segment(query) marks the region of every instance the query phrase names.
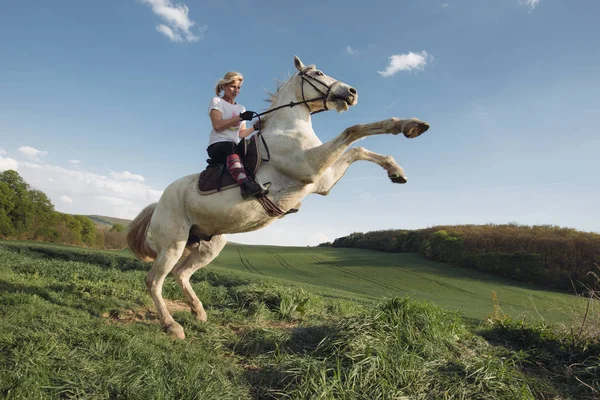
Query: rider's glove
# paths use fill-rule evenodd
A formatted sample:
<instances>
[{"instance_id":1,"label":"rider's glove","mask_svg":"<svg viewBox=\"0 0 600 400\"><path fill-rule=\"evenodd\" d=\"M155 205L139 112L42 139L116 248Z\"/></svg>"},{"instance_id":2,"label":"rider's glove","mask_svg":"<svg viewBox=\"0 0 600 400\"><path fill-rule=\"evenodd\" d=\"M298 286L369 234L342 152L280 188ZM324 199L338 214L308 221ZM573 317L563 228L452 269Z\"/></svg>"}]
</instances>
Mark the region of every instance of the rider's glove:
<instances>
[{"instance_id":1,"label":"rider's glove","mask_svg":"<svg viewBox=\"0 0 600 400\"><path fill-rule=\"evenodd\" d=\"M256 131L260 131L262 127L261 125L262 125L259 119L258 121L256 121L253 125L254 130Z\"/></svg>"},{"instance_id":2,"label":"rider's glove","mask_svg":"<svg viewBox=\"0 0 600 400\"><path fill-rule=\"evenodd\" d=\"M243 121L248 121L252 120L254 113L253 111L246 111L242 113L241 112L240 116Z\"/></svg>"}]
</instances>

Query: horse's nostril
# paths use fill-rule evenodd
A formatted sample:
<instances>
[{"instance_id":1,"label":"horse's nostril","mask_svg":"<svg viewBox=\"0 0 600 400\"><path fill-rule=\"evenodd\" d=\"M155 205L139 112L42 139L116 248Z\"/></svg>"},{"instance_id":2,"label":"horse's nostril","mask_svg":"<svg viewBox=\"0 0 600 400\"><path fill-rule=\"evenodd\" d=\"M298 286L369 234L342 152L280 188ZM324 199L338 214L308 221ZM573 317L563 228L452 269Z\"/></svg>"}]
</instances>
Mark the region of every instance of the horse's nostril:
<instances>
[{"instance_id":1,"label":"horse's nostril","mask_svg":"<svg viewBox=\"0 0 600 400\"><path fill-rule=\"evenodd\" d=\"M357 93L356 89L352 88L349 88L349 92L353 95L356 95Z\"/></svg>"}]
</instances>

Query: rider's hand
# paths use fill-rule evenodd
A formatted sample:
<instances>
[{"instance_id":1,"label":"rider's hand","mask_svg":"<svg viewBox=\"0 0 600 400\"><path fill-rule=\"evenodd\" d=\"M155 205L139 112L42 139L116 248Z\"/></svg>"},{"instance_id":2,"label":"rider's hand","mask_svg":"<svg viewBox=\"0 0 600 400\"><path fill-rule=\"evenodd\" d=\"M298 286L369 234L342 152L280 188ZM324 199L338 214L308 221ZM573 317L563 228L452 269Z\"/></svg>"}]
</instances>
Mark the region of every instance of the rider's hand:
<instances>
[{"instance_id":1,"label":"rider's hand","mask_svg":"<svg viewBox=\"0 0 600 400\"><path fill-rule=\"evenodd\" d=\"M254 131L260 131L262 127L261 125L262 125L259 119L258 121L256 121L253 125Z\"/></svg>"},{"instance_id":2,"label":"rider's hand","mask_svg":"<svg viewBox=\"0 0 600 400\"><path fill-rule=\"evenodd\" d=\"M248 121L252 120L254 113L253 111L245 111L239 115L242 121Z\"/></svg>"}]
</instances>

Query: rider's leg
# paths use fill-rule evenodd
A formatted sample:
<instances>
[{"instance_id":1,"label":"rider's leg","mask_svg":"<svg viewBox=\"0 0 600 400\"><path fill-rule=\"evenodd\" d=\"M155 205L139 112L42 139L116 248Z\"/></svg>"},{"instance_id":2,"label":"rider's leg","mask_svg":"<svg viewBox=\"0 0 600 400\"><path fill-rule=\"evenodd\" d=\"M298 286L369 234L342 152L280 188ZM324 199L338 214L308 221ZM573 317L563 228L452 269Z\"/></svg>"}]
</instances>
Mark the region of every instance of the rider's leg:
<instances>
[{"instance_id":1,"label":"rider's leg","mask_svg":"<svg viewBox=\"0 0 600 400\"><path fill-rule=\"evenodd\" d=\"M265 192L265 188L259 184L249 180L240 157L236 152L236 147L234 142L219 142L209 146L208 151L209 156L213 159L220 162L225 162L229 172L236 182L240 185L242 197L245 199L251 196L258 195Z\"/></svg>"}]
</instances>

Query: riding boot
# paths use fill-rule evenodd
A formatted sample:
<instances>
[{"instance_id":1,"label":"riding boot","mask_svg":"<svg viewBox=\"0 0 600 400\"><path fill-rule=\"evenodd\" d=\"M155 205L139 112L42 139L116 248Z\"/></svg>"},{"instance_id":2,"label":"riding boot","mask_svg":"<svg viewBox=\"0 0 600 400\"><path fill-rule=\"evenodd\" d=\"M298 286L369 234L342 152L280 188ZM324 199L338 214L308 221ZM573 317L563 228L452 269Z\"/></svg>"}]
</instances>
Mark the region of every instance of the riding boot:
<instances>
[{"instance_id":1,"label":"riding boot","mask_svg":"<svg viewBox=\"0 0 600 400\"><path fill-rule=\"evenodd\" d=\"M263 187L260 184L246 180L241 183L241 193L242 197L244 200L252 196L256 196L261 194L264 193Z\"/></svg>"},{"instance_id":2,"label":"riding boot","mask_svg":"<svg viewBox=\"0 0 600 400\"><path fill-rule=\"evenodd\" d=\"M243 165L240 158L238 154L232 154L227 157L227 168L230 173L234 179L241 187L241 192L243 199L247 199L248 197L263 194L269 190L260 184L249 181L248 176L247 176Z\"/></svg>"}]
</instances>

